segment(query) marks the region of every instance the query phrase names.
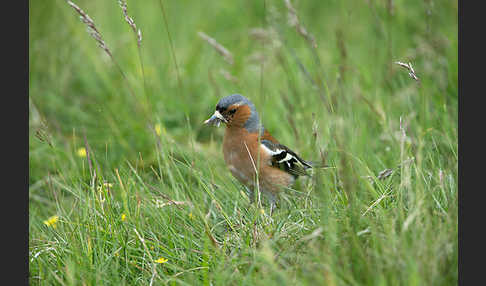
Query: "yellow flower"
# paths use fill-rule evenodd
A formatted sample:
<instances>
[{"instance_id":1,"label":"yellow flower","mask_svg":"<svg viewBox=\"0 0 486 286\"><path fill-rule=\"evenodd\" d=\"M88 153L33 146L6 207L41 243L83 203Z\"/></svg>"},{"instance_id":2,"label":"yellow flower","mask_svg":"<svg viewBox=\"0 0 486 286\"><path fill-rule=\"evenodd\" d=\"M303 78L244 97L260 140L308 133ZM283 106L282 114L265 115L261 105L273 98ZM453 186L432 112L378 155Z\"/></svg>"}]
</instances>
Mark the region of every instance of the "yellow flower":
<instances>
[{"instance_id":1,"label":"yellow flower","mask_svg":"<svg viewBox=\"0 0 486 286\"><path fill-rule=\"evenodd\" d=\"M77 150L77 155L80 157L86 157L87 155L86 149L83 147L79 148Z\"/></svg>"},{"instance_id":2,"label":"yellow flower","mask_svg":"<svg viewBox=\"0 0 486 286\"><path fill-rule=\"evenodd\" d=\"M191 213L193 212L189 213L189 218L192 219L193 219L193 214Z\"/></svg>"},{"instance_id":3,"label":"yellow flower","mask_svg":"<svg viewBox=\"0 0 486 286\"><path fill-rule=\"evenodd\" d=\"M162 135L161 134L161 125L159 124L155 124L155 131L158 136Z\"/></svg>"},{"instance_id":4,"label":"yellow flower","mask_svg":"<svg viewBox=\"0 0 486 286\"><path fill-rule=\"evenodd\" d=\"M168 259L162 257L156 260L154 261L157 263L162 264L168 261Z\"/></svg>"},{"instance_id":5,"label":"yellow flower","mask_svg":"<svg viewBox=\"0 0 486 286\"><path fill-rule=\"evenodd\" d=\"M121 216L121 218L122 222L126 220L126 214L123 213Z\"/></svg>"},{"instance_id":6,"label":"yellow flower","mask_svg":"<svg viewBox=\"0 0 486 286\"><path fill-rule=\"evenodd\" d=\"M260 210L261 215L264 215L265 213L265 211L262 207Z\"/></svg>"},{"instance_id":7,"label":"yellow flower","mask_svg":"<svg viewBox=\"0 0 486 286\"><path fill-rule=\"evenodd\" d=\"M56 224L59 218L59 216L55 215L56 216L52 216L48 219L42 222L47 226L49 227L52 226L54 228L56 228Z\"/></svg>"}]
</instances>

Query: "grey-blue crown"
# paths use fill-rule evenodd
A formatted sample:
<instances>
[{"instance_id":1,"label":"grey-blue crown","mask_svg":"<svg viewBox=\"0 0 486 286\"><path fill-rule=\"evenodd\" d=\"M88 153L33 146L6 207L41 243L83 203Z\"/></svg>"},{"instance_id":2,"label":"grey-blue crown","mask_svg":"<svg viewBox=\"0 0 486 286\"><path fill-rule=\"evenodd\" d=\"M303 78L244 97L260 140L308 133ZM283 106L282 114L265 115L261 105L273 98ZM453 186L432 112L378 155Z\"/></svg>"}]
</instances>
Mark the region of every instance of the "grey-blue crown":
<instances>
[{"instance_id":1,"label":"grey-blue crown","mask_svg":"<svg viewBox=\"0 0 486 286\"><path fill-rule=\"evenodd\" d=\"M264 131L263 127L261 124L258 113L254 105L250 100L243 96L239 94L234 94L227 96L220 99L216 107L217 110L225 110L230 106L234 104L238 103L242 105L249 105L251 112L251 116L246 122L244 126L249 132L258 132L258 130Z\"/></svg>"},{"instance_id":2,"label":"grey-blue crown","mask_svg":"<svg viewBox=\"0 0 486 286\"><path fill-rule=\"evenodd\" d=\"M222 109L222 110L226 109L233 104L238 103L240 102L244 104L253 105L247 98L239 94L234 94L221 98L219 101L216 107L218 109Z\"/></svg>"}]
</instances>

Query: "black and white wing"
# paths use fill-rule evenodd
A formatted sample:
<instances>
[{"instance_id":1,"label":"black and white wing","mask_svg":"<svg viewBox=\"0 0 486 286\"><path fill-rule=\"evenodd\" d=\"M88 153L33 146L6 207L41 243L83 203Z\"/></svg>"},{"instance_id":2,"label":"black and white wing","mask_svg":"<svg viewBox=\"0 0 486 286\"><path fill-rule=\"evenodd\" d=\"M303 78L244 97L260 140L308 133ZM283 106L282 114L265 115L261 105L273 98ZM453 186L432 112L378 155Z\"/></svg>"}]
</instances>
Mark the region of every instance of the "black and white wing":
<instances>
[{"instance_id":1,"label":"black and white wing","mask_svg":"<svg viewBox=\"0 0 486 286\"><path fill-rule=\"evenodd\" d=\"M287 147L281 144L275 143L268 140L261 140L261 145L267 154L271 155L271 166L275 167L285 171L295 176L302 176L309 175L305 170L312 167L311 163L302 159L294 152Z\"/></svg>"}]
</instances>

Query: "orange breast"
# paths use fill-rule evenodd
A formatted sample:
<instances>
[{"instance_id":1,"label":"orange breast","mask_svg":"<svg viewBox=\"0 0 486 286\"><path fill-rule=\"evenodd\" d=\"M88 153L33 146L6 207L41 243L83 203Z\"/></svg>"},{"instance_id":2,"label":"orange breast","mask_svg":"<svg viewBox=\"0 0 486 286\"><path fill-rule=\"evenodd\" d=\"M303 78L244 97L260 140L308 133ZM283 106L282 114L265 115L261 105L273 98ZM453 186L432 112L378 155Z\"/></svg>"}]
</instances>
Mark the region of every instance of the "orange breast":
<instances>
[{"instance_id":1,"label":"orange breast","mask_svg":"<svg viewBox=\"0 0 486 286\"><path fill-rule=\"evenodd\" d=\"M249 133L245 128L227 127L223 141L223 153L225 162L233 176L239 180L243 184L249 187L253 187L255 180L255 170L259 170L259 177L260 187L265 191L269 191L273 193L278 192L281 186L286 187L293 183L294 179L292 175L271 166L270 155L264 152L260 147L258 140L258 135L255 133ZM277 143L279 142L266 131L260 139L265 139Z\"/></svg>"},{"instance_id":2,"label":"orange breast","mask_svg":"<svg viewBox=\"0 0 486 286\"><path fill-rule=\"evenodd\" d=\"M258 164L258 159L257 146L258 142L254 135L247 132L245 128L235 127L227 127L223 141L223 151L224 159L229 169L235 178L236 178L242 183L248 186L252 185L255 180L255 168L262 163L262 158L260 158L260 164Z\"/></svg>"}]
</instances>

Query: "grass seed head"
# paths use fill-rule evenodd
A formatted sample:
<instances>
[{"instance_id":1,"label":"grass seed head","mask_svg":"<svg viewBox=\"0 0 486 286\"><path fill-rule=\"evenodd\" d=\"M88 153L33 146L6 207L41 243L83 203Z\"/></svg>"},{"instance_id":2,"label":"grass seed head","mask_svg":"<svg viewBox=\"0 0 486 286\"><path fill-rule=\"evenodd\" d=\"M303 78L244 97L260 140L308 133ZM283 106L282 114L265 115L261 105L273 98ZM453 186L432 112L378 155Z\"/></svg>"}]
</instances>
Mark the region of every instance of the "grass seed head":
<instances>
[{"instance_id":1,"label":"grass seed head","mask_svg":"<svg viewBox=\"0 0 486 286\"><path fill-rule=\"evenodd\" d=\"M409 76L413 79L417 81L419 81L419 79L416 75L411 63L409 62L408 64L398 61L394 63L400 66L409 70Z\"/></svg>"},{"instance_id":2,"label":"grass seed head","mask_svg":"<svg viewBox=\"0 0 486 286\"><path fill-rule=\"evenodd\" d=\"M317 44L315 40L314 36L307 32L307 29L301 24L297 15L297 12L290 2L290 0L285 0L285 3L288 10L288 22L291 27L295 27L298 33L302 36L310 43L313 48L317 48Z\"/></svg>"},{"instance_id":3,"label":"grass seed head","mask_svg":"<svg viewBox=\"0 0 486 286\"><path fill-rule=\"evenodd\" d=\"M139 47L141 46L142 38L141 30L139 29L137 29L136 25L133 19L128 15L127 8L127 4L126 0L119 0L118 3L121 8L124 15L125 20L129 25L135 34L137 38L137 43Z\"/></svg>"},{"instance_id":4,"label":"grass seed head","mask_svg":"<svg viewBox=\"0 0 486 286\"><path fill-rule=\"evenodd\" d=\"M87 27L87 31L91 36L97 42L99 47L103 49L110 57L112 57L112 53L111 52L105 43L100 33L96 27L94 22L84 11L71 1L67 1L68 4L80 15L80 19Z\"/></svg>"},{"instance_id":5,"label":"grass seed head","mask_svg":"<svg viewBox=\"0 0 486 286\"><path fill-rule=\"evenodd\" d=\"M210 44L219 54L223 56L224 60L228 62L229 64L233 65L234 61L232 53L227 50L224 46L220 44L213 38L212 38L203 32L199 31L201 32L198 32L199 37L200 37Z\"/></svg>"}]
</instances>

